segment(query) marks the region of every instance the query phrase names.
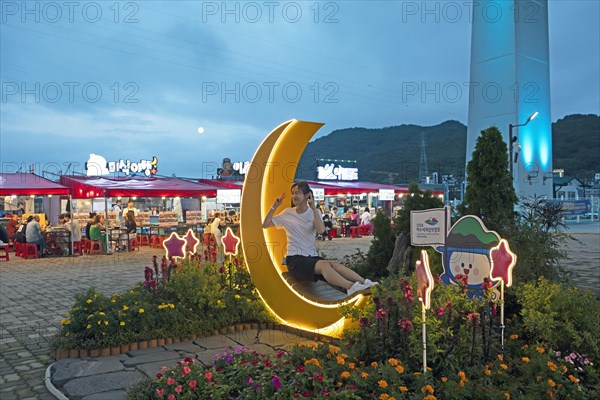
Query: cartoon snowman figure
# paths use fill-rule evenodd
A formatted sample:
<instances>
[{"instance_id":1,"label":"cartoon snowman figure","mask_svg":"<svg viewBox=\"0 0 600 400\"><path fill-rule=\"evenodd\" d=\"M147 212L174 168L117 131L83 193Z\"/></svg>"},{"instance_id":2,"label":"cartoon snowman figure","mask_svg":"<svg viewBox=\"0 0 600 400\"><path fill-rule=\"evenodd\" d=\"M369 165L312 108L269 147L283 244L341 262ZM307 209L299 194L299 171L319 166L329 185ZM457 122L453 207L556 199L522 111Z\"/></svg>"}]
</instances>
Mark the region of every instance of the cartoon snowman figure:
<instances>
[{"instance_id":1,"label":"cartoon snowman figure","mask_svg":"<svg viewBox=\"0 0 600 400\"><path fill-rule=\"evenodd\" d=\"M445 245L435 249L442 254L444 272L441 276L442 281L447 284L457 284L462 280L466 279L470 296L483 294L483 281L488 278L494 286L499 281L492 281L490 274L491 268L490 250L500 242L500 237L496 232L487 230L481 220L477 216L467 215L458 220L452 227L447 236Z\"/></svg>"}]
</instances>

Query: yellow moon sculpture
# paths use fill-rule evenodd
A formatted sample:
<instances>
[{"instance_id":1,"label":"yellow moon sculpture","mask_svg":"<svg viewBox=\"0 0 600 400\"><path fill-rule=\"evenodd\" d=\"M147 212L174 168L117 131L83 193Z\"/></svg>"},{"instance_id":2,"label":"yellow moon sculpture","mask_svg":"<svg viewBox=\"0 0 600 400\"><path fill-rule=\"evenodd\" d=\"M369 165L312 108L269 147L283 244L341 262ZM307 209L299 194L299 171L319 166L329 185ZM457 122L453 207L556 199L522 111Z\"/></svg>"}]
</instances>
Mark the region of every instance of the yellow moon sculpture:
<instances>
[{"instance_id":1,"label":"yellow moon sculpture","mask_svg":"<svg viewBox=\"0 0 600 400\"><path fill-rule=\"evenodd\" d=\"M290 200L290 193L299 160L309 140L323 124L319 123L292 120L284 123L274 129L261 144L255 154L246 175L241 200L240 223L241 240L246 264L261 298L282 323L302 329L333 336L341 336L344 320L338 308L340 304L348 304L361 305L367 300L361 293L336 303L324 304L312 301L293 289L280 274L286 270L282 264L287 244L285 232L281 229L262 229L262 222L275 198L285 193Z\"/></svg>"}]
</instances>

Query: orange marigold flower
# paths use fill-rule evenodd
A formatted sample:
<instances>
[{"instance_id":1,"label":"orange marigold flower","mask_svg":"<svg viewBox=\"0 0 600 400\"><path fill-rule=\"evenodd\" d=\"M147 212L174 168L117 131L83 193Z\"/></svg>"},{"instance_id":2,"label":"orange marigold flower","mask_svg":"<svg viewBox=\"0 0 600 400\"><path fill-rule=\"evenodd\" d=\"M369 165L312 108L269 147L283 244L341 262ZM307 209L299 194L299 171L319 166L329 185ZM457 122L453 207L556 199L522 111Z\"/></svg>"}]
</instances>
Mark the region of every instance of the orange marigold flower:
<instances>
[{"instance_id":1,"label":"orange marigold flower","mask_svg":"<svg viewBox=\"0 0 600 400\"><path fill-rule=\"evenodd\" d=\"M485 375L490 376L491 374L491 370L489 369L487 369L484 371Z\"/></svg>"},{"instance_id":2,"label":"orange marigold flower","mask_svg":"<svg viewBox=\"0 0 600 400\"><path fill-rule=\"evenodd\" d=\"M548 381L547 381L549 386L554 387L556 386L556 384L552 379L548 379Z\"/></svg>"},{"instance_id":3,"label":"orange marigold flower","mask_svg":"<svg viewBox=\"0 0 600 400\"><path fill-rule=\"evenodd\" d=\"M429 393L433 394L434 392L434 390L432 386L430 385L426 385L421 388L421 392L424 393Z\"/></svg>"},{"instance_id":4,"label":"orange marigold flower","mask_svg":"<svg viewBox=\"0 0 600 400\"><path fill-rule=\"evenodd\" d=\"M437 400L437 398L436 397L432 395L430 395L426 396L423 400Z\"/></svg>"},{"instance_id":5,"label":"orange marigold flower","mask_svg":"<svg viewBox=\"0 0 600 400\"><path fill-rule=\"evenodd\" d=\"M389 358L388 361L390 365L395 367L396 366L400 363L399 362L397 359L393 358Z\"/></svg>"},{"instance_id":6,"label":"orange marigold flower","mask_svg":"<svg viewBox=\"0 0 600 400\"><path fill-rule=\"evenodd\" d=\"M505 370L507 370L508 366L506 364L502 363L501 365L500 363L500 367Z\"/></svg>"},{"instance_id":7,"label":"orange marigold flower","mask_svg":"<svg viewBox=\"0 0 600 400\"><path fill-rule=\"evenodd\" d=\"M499 361L503 361L503 355L499 354L498 356L497 354L497 358Z\"/></svg>"},{"instance_id":8,"label":"orange marigold flower","mask_svg":"<svg viewBox=\"0 0 600 400\"><path fill-rule=\"evenodd\" d=\"M442 377L441 380L441 382L446 383L448 380L448 378L446 377Z\"/></svg>"},{"instance_id":9,"label":"orange marigold flower","mask_svg":"<svg viewBox=\"0 0 600 400\"><path fill-rule=\"evenodd\" d=\"M339 356L337 358L337 363L340 364L345 364L345 359L343 357Z\"/></svg>"},{"instance_id":10,"label":"orange marigold flower","mask_svg":"<svg viewBox=\"0 0 600 400\"><path fill-rule=\"evenodd\" d=\"M365 372L361 372L361 376L362 378L366 378L370 375L369 374Z\"/></svg>"},{"instance_id":11,"label":"orange marigold flower","mask_svg":"<svg viewBox=\"0 0 600 400\"><path fill-rule=\"evenodd\" d=\"M374 361L370 364L372 368L373 367L377 367L378 365L378 363Z\"/></svg>"},{"instance_id":12,"label":"orange marigold flower","mask_svg":"<svg viewBox=\"0 0 600 400\"><path fill-rule=\"evenodd\" d=\"M509 392L505 392L504 395L505 393L506 400L510 400L511 396Z\"/></svg>"},{"instance_id":13,"label":"orange marigold flower","mask_svg":"<svg viewBox=\"0 0 600 400\"><path fill-rule=\"evenodd\" d=\"M561 369L563 373L566 373L567 371L567 367L563 365L561 365Z\"/></svg>"},{"instance_id":14,"label":"orange marigold flower","mask_svg":"<svg viewBox=\"0 0 600 400\"><path fill-rule=\"evenodd\" d=\"M355 369L355 363L349 363L348 366L350 369Z\"/></svg>"},{"instance_id":15,"label":"orange marigold flower","mask_svg":"<svg viewBox=\"0 0 600 400\"><path fill-rule=\"evenodd\" d=\"M525 363L527 363L531 360L527 357L522 357L521 360Z\"/></svg>"},{"instance_id":16,"label":"orange marigold flower","mask_svg":"<svg viewBox=\"0 0 600 400\"><path fill-rule=\"evenodd\" d=\"M408 390L409 389L405 386L400 386L398 389L402 392L407 392Z\"/></svg>"},{"instance_id":17,"label":"orange marigold flower","mask_svg":"<svg viewBox=\"0 0 600 400\"><path fill-rule=\"evenodd\" d=\"M397 365L399 366L396 366L395 370L396 370L398 374L403 374L404 372L405 371L403 366L401 365Z\"/></svg>"},{"instance_id":18,"label":"orange marigold flower","mask_svg":"<svg viewBox=\"0 0 600 400\"><path fill-rule=\"evenodd\" d=\"M466 374L462 371L461 370L458 374L459 378L462 380L466 379Z\"/></svg>"},{"instance_id":19,"label":"orange marigold flower","mask_svg":"<svg viewBox=\"0 0 600 400\"><path fill-rule=\"evenodd\" d=\"M378 381L378 385L382 388L384 388L384 389L388 387L388 383L384 380L383 379Z\"/></svg>"},{"instance_id":20,"label":"orange marigold flower","mask_svg":"<svg viewBox=\"0 0 600 400\"><path fill-rule=\"evenodd\" d=\"M344 353L343 352L340 356L345 359L348 358L348 355Z\"/></svg>"},{"instance_id":21,"label":"orange marigold flower","mask_svg":"<svg viewBox=\"0 0 600 400\"><path fill-rule=\"evenodd\" d=\"M348 371L344 371L339 375L344 379L345 379L349 377L350 377L350 373Z\"/></svg>"},{"instance_id":22,"label":"orange marigold flower","mask_svg":"<svg viewBox=\"0 0 600 400\"><path fill-rule=\"evenodd\" d=\"M568 378L571 382L576 383L578 383L580 380L572 375L569 375Z\"/></svg>"},{"instance_id":23,"label":"orange marigold flower","mask_svg":"<svg viewBox=\"0 0 600 400\"><path fill-rule=\"evenodd\" d=\"M329 346L329 352L332 353L336 353L341 349L338 346L330 345Z\"/></svg>"},{"instance_id":24,"label":"orange marigold flower","mask_svg":"<svg viewBox=\"0 0 600 400\"><path fill-rule=\"evenodd\" d=\"M527 350L529 347L526 343L523 347L523 349Z\"/></svg>"},{"instance_id":25,"label":"orange marigold flower","mask_svg":"<svg viewBox=\"0 0 600 400\"><path fill-rule=\"evenodd\" d=\"M382 393L379 397L380 400L387 400L391 397L386 393Z\"/></svg>"},{"instance_id":26,"label":"orange marigold flower","mask_svg":"<svg viewBox=\"0 0 600 400\"><path fill-rule=\"evenodd\" d=\"M547 365L552 371L556 371L557 367L553 362L549 361L548 360Z\"/></svg>"},{"instance_id":27,"label":"orange marigold flower","mask_svg":"<svg viewBox=\"0 0 600 400\"><path fill-rule=\"evenodd\" d=\"M510 339L513 340L519 339L517 338L520 337L516 334L512 334L511 336L510 334Z\"/></svg>"},{"instance_id":28,"label":"orange marigold flower","mask_svg":"<svg viewBox=\"0 0 600 400\"><path fill-rule=\"evenodd\" d=\"M543 354L545 351L545 349L540 347L536 347L535 349L538 353Z\"/></svg>"}]
</instances>

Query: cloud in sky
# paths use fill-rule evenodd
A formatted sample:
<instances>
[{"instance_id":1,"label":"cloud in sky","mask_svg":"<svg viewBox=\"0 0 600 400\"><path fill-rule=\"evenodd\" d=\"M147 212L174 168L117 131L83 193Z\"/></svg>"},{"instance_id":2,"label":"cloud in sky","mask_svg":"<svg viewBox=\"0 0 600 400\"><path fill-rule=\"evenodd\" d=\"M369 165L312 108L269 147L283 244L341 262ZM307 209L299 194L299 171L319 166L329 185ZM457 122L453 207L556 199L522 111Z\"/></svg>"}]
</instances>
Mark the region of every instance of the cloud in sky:
<instances>
[{"instance_id":1,"label":"cloud in sky","mask_svg":"<svg viewBox=\"0 0 600 400\"><path fill-rule=\"evenodd\" d=\"M84 163L89 153L103 154L107 159L159 157L162 173L199 177L199 165L220 163L225 156L237 161L248 160L267 133L282 122L294 118L326 122L318 135L324 135L335 129L358 126L375 128L406 123L433 125L452 118L467 123L468 92L464 85L469 79L470 19L468 2L351 1L347 2L192 2L188 1L74 2L71 10L62 2L27 2L29 13L23 11L23 2L3 1L0 25L0 77L2 82L0 155L3 164L64 161ZM571 113L599 113L599 2L590 1L552 1L549 6L552 107L552 121ZM433 88L453 83L466 89L457 97L407 95L408 87ZM196 132L201 125L207 132L201 135Z\"/></svg>"}]
</instances>

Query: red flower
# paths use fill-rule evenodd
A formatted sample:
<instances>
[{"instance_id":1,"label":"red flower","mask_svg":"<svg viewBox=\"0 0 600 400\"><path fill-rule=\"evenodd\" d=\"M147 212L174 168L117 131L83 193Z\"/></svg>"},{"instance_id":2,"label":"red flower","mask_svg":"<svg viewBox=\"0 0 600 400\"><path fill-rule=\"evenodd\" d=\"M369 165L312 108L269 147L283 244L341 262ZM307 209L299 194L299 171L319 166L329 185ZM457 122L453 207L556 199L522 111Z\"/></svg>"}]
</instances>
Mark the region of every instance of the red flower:
<instances>
[{"instance_id":1,"label":"red flower","mask_svg":"<svg viewBox=\"0 0 600 400\"><path fill-rule=\"evenodd\" d=\"M207 380L207 381L212 382L212 373L210 371L206 371L204 375Z\"/></svg>"},{"instance_id":2,"label":"red flower","mask_svg":"<svg viewBox=\"0 0 600 400\"><path fill-rule=\"evenodd\" d=\"M376 315L375 315L378 320L382 320L385 316L387 313L383 308L379 308L381 309L377 310Z\"/></svg>"},{"instance_id":3,"label":"red flower","mask_svg":"<svg viewBox=\"0 0 600 400\"><path fill-rule=\"evenodd\" d=\"M167 380L167 385L172 385L176 382L175 381L174 379L169 377Z\"/></svg>"},{"instance_id":4,"label":"red flower","mask_svg":"<svg viewBox=\"0 0 600 400\"><path fill-rule=\"evenodd\" d=\"M316 375L315 378L316 380L317 378L317 380L322 382L323 378L322 375L318 374L320 375Z\"/></svg>"},{"instance_id":5,"label":"red flower","mask_svg":"<svg viewBox=\"0 0 600 400\"><path fill-rule=\"evenodd\" d=\"M191 389L195 389L197 386L197 381L195 380L193 380L189 382L188 385Z\"/></svg>"},{"instance_id":6,"label":"red flower","mask_svg":"<svg viewBox=\"0 0 600 400\"><path fill-rule=\"evenodd\" d=\"M164 394L164 389L157 389L156 391L156 395L160 397L162 397Z\"/></svg>"},{"instance_id":7,"label":"red flower","mask_svg":"<svg viewBox=\"0 0 600 400\"><path fill-rule=\"evenodd\" d=\"M298 365L296 368L297 371L300 372L305 372L306 370L306 368L302 365Z\"/></svg>"},{"instance_id":8,"label":"red flower","mask_svg":"<svg viewBox=\"0 0 600 400\"><path fill-rule=\"evenodd\" d=\"M162 378L163 375L161 373L157 373L159 374L156 374L156 378L158 379Z\"/></svg>"},{"instance_id":9,"label":"red flower","mask_svg":"<svg viewBox=\"0 0 600 400\"><path fill-rule=\"evenodd\" d=\"M191 370L188 366L184 366L182 370L182 377L184 377L191 372Z\"/></svg>"},{"instance_id":10,"label":"red flower","mask_svg":"<svg viewBox=\"0 0 600 400\"><path fill-rule=\"evenodd\" d=\"M176 393L181 393L182 391L182 387L183 386L179 385L174 389Z\"/></svg>"}]
</instances>

